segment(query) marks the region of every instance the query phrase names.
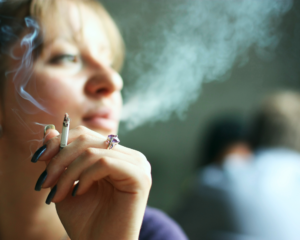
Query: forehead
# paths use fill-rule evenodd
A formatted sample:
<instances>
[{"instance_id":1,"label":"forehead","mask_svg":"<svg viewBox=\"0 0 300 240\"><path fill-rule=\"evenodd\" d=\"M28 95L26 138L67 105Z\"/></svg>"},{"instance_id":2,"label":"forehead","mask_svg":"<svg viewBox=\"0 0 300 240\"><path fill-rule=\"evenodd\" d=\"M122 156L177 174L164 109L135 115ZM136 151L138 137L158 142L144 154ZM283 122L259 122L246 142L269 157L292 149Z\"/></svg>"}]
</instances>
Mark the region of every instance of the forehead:
<instances>
[{"instance_id":1,"label":"forehead","mask_svg":"<svg viewBox=\"0 0 300 240\"><path fill-rule=\"evenodd\" d=\"M61 38L67 40L83 45L87 45L91 47L97 45L109 48L109 42L108 37L105 31L104 23L100 17L90 6L84 3L80 2L76 3L69 1L57 1L59 2L56 7L52 14L43 17L42 22L43 29L44 33L44 39L45 45Z\"/></svg>"}]
</instances>

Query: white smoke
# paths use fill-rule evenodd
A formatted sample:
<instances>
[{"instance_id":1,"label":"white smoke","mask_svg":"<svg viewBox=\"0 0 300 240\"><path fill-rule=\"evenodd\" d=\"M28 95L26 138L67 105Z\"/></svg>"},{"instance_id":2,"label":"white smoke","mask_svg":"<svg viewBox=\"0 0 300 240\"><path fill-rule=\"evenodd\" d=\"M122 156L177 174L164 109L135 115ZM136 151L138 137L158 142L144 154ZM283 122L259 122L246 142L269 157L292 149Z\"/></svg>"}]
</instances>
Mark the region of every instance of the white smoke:
<instances>
[{"instance_id":1,"label":"white smoke","mask_svg":"<svg viewBox=\"0 0 300 240\"><path fill-rule=\"evenodd\" d=\"M174 113L182 117L190 104L196 100L200 92L203 83L224 78L235 64L242 65L246 63L248 51L253 47L261 58L270 58L280 39L280 34L276 29L282 17L292 6L292 0L199 0L177 1L168 2L163 1L164 4L168 4L168 9L153 20L153 24L143 26L145 30L141 29L141 34L137 41L140 51L129 51L128 73L137 78L136 82L124 91L125 102L122 119L130 130L146 122L165 121ZM134 28L134 24L139 26L132 16L132 21L127 20L128 26L121 25L127 35L131 35L129 27ZM147 9L154 1L139 1Z\"/></svg>"},{"instance_id":2,"label":"white smoke","mask_svg":"<svg viewBox=\"0 0 300 240\"><path fill-rule=\"evenodd\" d=\"M157 10L159 14L150 25L143 25L140 31L140 36L138 40L140 50L128 52L130 61L128 65L128 72L138 80L124 91L125 102L122 119L126 124L128 128L133 128L148 122L163 121L168 119L174 113L182 117L190 104L196 100L204 82L221 79L228 73L235 64L244 65L247 61L247 53L252 46L261 57L268 58L280 41L280 35L276 29L282 17L292 6L292 0L173 0L171 1L137 1L136 4L142 4L147 12L151 5L159 4L167 6L165 10ZM20 105L26 113L31 114L41 110L49 113L42 103L43 99L34 99L26 90L29 84L35 85L31 77L33 62L32 53L38 44L38 36L40 29L37 23L32 18L25 18L26 27L31 30L21 41L21 47L26 49L24 56L14 56L13 51L5 53L16 59L20 59L21 65L6 74L14 74L13 78ZM2 25L0 17L0 33L9 39L17 37L9 27ZM126 16L125 23L132 20L129 27L136 25L143 21L135 16Z\"/></svg>"},{"instance_id":3,"label":"white smoke","mask_svg":"<svg viewBox=\"0 0 300 240\"><path fill-rule=\"evenodd\" d=\"M35 89L35 79L32 78L32 72L34 61L33 52L42 41L39 36L40 32L40 28L37 22L33 19L26 16L23 23L12 17L0 16L0 34L1 50L0 54L6 55L15 60L19 64L12 69L5 71L6 78L7 77L12 74L12 80L14 84L16 94L15 95L21 110L28 114L33 114L42 110L47 113L50 114L46 107L42 105L43 99L35 99L27 90L27 88ZM40 136L43 131L43 125L38 123L27 123L22 119L19 109L11 109L20 123L28 133L38 135ZM39 139L33 139L30 144L30 148L35 148L36 143L40 143L43 141ZM14 47L10 47L10 43L15 43ZM22 24L25 23L25 26Z\"/></svg>"},{"instance_id":4,"label":"white smoke","mask_svg":"<svg viewBox=\"0 0 300 240\"><path fill-rule=\"evenodd\" d=\"M19 40L20 44L15 46L15 48L2 48L2 53L9 55L12 59L18 60L19 64L16 68L8 71L6 71L6 76L13 74L13 81L17 95L16 96L19 104L23 111L29 114L33 114L41 110L50 114L46 108L25 89L30 84L34 84L32 79L33 57L33 52L40 43L38 40L38 36L40 31L40 28L37 22L33 19L27 16L24 20L27 28L22 29L24 28L20 25L16 27L25 31L29 32ZM0 30L1 33L8 41L18 39L20 37L15 35L13 27L3 24ZM18 56L14 53L16 48L23 48L22 54ZM34 105L37 108L33 108ZM30 102L32 104L27 104ZM13 19L10 21L14 21Z\"/></svg>"}]
</instances>

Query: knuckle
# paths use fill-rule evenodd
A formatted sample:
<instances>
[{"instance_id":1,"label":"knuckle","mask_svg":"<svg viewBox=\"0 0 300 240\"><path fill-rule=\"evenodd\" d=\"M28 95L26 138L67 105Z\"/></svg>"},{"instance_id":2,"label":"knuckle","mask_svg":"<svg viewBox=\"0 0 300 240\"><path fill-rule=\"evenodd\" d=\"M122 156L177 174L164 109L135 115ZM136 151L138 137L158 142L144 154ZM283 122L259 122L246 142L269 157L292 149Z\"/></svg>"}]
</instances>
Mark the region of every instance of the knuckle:
<instances>
[{"instance_id":1,"label":"knuckle","mask_svg":"<svg viewBox=\"0 0 300 240\"><path fill-rule=\"evenodd\" d=\"M56 137L54 137L52 138L47 141L46 144L46 145L50 146L48 145L56 145L60 143L60 135Z\"/></svg>"},{"instance_id":2,"label":"knuckle","mask_svg":"<svg viewBox=\"0 0 300 240\"><path fill-rule=\"evenodd\" d=\"M49 165L51 164L49 164L47 167L47 175L49 176L53 176L51 177L55 176L55 177L59 176L62 171L63 171L62 168L61 168L54 164Z\"/></svg>"},{"instance_id":3,"label":"knuckle","mask_svg":"<svg viewBox=\"0 0 300 240\"><path fill-rule=\"evenodd\" d=\"M149 161L146 161L145 163L146 169L151 175L152 167Z\"/></svg>"},{"instance_id":4,"label":"knuckle","mask_svg":"<svg viewBox=\"0 0 300 240\"><path fill-rule=\"evenodd\" d=\"M84 126L80 125L75 128L77 131L83 132L86 132L87 128Z\"/></svg>"},{"instance_id":5,"label":"knuckle","mask_svg":"<svg viewBox=\"0 0 300 240\"><path fill-rule=\"evenodd\" d=\"M48 165L49 168L52 169L56 169L61 167L61 159L59 154L58 154L53 157Z\"/></svg>"},{"instance_id":6,"label":"knuckle","mask_svg":"<svg viewBox=\"0 0 300 240\"><path fill-rule=\"evenodd\" d=\"M105 157L101 157L98 161L99 162L97 162L100 167L106 167L110 165L110 163L109 158Z\"/></svg>"},{"instance_id":7,"label":"knuckle","mask_svg":"<svg viewBox=\"0 0 300 240\"><path fill-rule=\"evenodd\" d=\"M150 187L152 186L152 176L147 174L146 179L147 182Z\"/></svg>"},{"instance_id":8,"label":"knuckle","mask_svg":"<svg viewBox=\"0 0 300 240\"><path fill-rule=\"evenodd\" d=\"M145 172L143 175L142 173L141 180L143 183L144 184L148 187L151 188L152 184L152 177L150 173Z\"/></svg>"},{"instance_id":9,"label":"knuckle","mask_svg":"<svg viewBox=\"0 0 300 240\"><path fill-rule=\"evenodd\" d=\"M61 171L68 167L69 163L68 165L65 161L64 162L61 155L60 154L56 154L58 155L54 156L48 166L54 170L55 171Z\"/></svg>"},{"instance_id":10,"label":"knuckle","mask_svg":"<svg viewBox=\"0 0 300 240\"><path fill-rule=\"evenodd\" d=\"M146 156L142 153L138 151L134 150L134 154L139 160L146 161L144 160L148 161L147 160Z\"/></svg>"},{"instance_id":11,"label":"knuckle","mask_svg":"<svg viewBox=\"0 0 300 240\"><path fill-rule=\"evenodd\" d=\"M151 173L151 165L149 161L147 160L146 156L142 153L137 151L137 154L139 162L144 166L145 166L146 170L150 171Z\"/></svg>"},{"instance_id":12,"label":"knuckle","mask_svg":"<svg viewBox=\"0 0 300 240\"><path fill-rule=\"evenodd\" d=\"M70 179L70 175L68 171L64 171L61 175L60 178L60 182L64 183L65 182L69 179Z\"/></svg>"},{"instance_id":13,"label":"knuckle","mask_svg":"<svg viewBox=\"0 0 300 240\"><path fill-rule=\"evenodd\" d=\"M88 140L89 138L89 136L85 134L83 134L79 136L78 139L79 141L84 142Z\"/></svg>"},{"instance_id":14,"label":"knuckle","mask_svg":"<svg viewBox=\"0 0 300 240\"><path fill-rule=\"evenodd\" d=\"M50 164L52 164L56 162L59 162L59 154L56 155L51 159Z\"/></svg>"},{"instance_id":15,"label":"knuckle","mask_svg":"<svg viewBox=\"0 0 300 240\"><path fill-rule=\"evenodd\" d=\"M94 156L95 154L95 150L92 148L87 148L83 154L85 158L89 158Z\"/></svg>"}]
</instances>

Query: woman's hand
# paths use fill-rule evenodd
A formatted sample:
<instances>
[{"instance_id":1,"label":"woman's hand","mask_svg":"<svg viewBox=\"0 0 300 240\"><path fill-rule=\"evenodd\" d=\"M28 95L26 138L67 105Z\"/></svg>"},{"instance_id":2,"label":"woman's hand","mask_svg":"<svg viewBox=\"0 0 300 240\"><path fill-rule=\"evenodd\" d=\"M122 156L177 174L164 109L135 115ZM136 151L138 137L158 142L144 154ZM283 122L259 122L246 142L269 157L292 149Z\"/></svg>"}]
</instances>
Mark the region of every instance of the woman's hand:
<instances>
[{"instance_id":1,"label":"woman's hand","mask_svg":"<svg viewBox=\"0 0 300 240\"><path fill-rule=\"evenodd\" d=\"M57 131L52 129L48 130L45 139L47 147L45 151L39 160L47 162L47 177L42 188L52 188L57 184L57 189L52 201L56 203L57 212L69 236L73 240L137 240L138 238L148 197L152 182L151 175L151 167L144 155L137 151L118 145L111 150L107 150L106 137L99 134L84 127L81 126L69 131L69 137L68 146L59 152L60 138ZM74 188L74 182L80 180L75 197L71 196Z\"/></svg>"}]
</instances>

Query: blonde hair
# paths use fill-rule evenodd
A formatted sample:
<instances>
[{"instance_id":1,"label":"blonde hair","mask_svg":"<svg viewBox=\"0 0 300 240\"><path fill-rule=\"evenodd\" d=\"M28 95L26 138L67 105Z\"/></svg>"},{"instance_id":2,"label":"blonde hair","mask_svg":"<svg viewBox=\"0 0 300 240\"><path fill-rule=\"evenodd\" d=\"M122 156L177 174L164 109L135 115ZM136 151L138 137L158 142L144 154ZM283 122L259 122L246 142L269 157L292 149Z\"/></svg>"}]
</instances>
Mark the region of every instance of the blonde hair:
<instances>
[{"instance_id":1,"label":"blonde hair","mask_svg":"<svg viewBox=\"0 0 300 240\"><path fill-rule=\"evenodd\" d=\"M13 20L17 19L21 21L24 27L25 27L24 17L31 17L36 20L37 20L43 30L43 24L46 21L51 19L45 17L50 14L61 19L65 16L59 16L59 7L56 6L63 1L61 0L7 0L7 1L0 3L0 16ZM125 53L123 40L119 31L115 23L111 17L102 5L98 1L94 0L64 0L73 2L77 4L83 3L95 11L99 17L102 23L105 32L109 40L110 44L110 48L113 60L113 68L118 71L120 71L122 67ZM6 56L0 53L0 80L4 74L7 67L5 64L6 62ZM5 43L5 39L3 40L0 35L0 42L2 48L7 48L14 43L11 42ZM18 36L23 32L17 31L14 34ZM0 19L0 34L1 36L1 17ZM39 47L40 50L43 46L43 43ZM7 26L10 27L8 22Z\"/></svg>"}]
</instances>

